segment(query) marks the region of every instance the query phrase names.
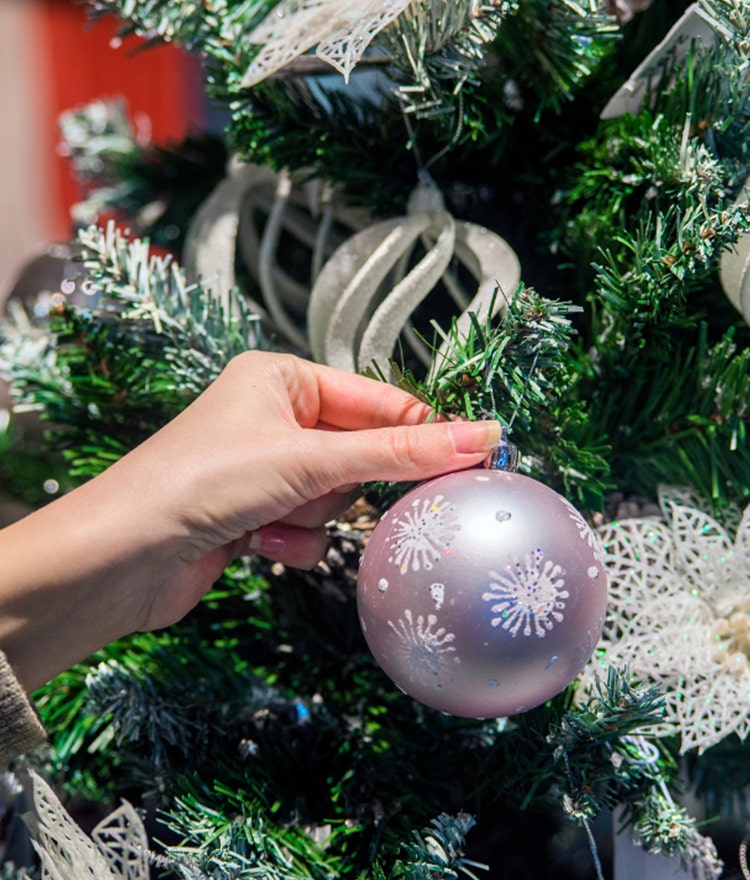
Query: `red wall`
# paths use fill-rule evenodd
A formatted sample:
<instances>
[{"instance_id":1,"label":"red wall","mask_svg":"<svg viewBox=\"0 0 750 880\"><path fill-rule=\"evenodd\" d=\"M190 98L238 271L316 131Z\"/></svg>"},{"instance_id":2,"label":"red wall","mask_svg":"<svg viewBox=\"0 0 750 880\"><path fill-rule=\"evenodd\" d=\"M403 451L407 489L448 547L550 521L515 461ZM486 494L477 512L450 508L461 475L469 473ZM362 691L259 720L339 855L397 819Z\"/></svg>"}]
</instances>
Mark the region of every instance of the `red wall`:
<instances>
[{"instance_id":1,"label":"red wall","mask_svg":"<svg viewBox=\"0 0 750 880\"><path fill-rule=\"evenodd\" d=\"M143 49L143 42L135 38L119 41L114 16L93 23L87 16L85 5L71 0L43 0L39 9L41 56L47 68L45 80L47 89L45 132L49 135L49 153L53 166L51 178L50 208L54 215L54 226L59 237L67 237L70 229L69 208L78 199L78 189L66 160L57 153L57 118L61 112L98 98L125 97L132 117L145 115L150 122L153 141L162 142L180 138L189 132L202 130L204 122L204 102L199 61L171 45Z\"/></svg>"}]
</instances>

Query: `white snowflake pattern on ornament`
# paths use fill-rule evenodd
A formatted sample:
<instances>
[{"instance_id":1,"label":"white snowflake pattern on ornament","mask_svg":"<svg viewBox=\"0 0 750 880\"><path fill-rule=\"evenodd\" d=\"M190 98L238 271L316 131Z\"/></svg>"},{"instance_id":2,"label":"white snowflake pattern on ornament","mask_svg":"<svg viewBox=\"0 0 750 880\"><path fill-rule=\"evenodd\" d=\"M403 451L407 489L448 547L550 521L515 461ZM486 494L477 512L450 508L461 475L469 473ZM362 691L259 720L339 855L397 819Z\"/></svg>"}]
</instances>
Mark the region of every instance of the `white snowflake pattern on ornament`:
<instances>
[{"instance_id":1,"label":"white snowflake pattern on ornament","mask_svg":"<svg viewBox=\"0 0 750 880\"><path fill-rule=\"evenodd\" d=\"M416 571L421 569L430 570L442 555L451 556L451 544L456 532L460 529L453 505L441 495L437 495L434 499L416 500L412 503L412 510L404 512L402 518L394 517L394 529L391 536L389 547L393 555L388 557L388 561L398 566L403 575L409 570Z\"/></svg>"},{"instance_id":2,"label":"white snowflake pattern on ornament","mask_svg":"<svg viewBox=\"0 0 750 880\"><path fill-rule=\"evenodd\" d=\"M558 622L564 620L562 610L570 593L564 589L563 569L550 560L544 561L542 550L538 548L531 554L527 554L523 563L516 558L507 568L505 573L489 572L490 588L482 597L485 601L493 602L491 609L496 615L491 621L493 627L501 626L514 637L521 631L524 636L536 635L541 638Z\"/></svg>"},{"instance_id":3,"label":"white snowflake pattern on ornament","mask_svg":"<svg viewBox=\"0 0 750 880\"><path fill-rule=\"evenodd\" d=\"M569 513L569 517L575 524L582 541L586 542L589 547L593 549L596 553L598 561L603 565L603 560L600 546L591 528L582 515L568 499L560 496L562 501L568 509Z\"/></svg>"},{"instance_id":4,"label":"white snowflake pattern on ornament","mask_svg":"<svg viewBox=\"0 0 750 880\"><path fill-rule=\"evenodd\" d=\"M426 686L440 687L451 681L454 676L453 664L460 663L460 658L455 656L456 648L451 644L455 639L455 635L446 631L445 627L437 627L437 616L429 613L425 621L424 615L418 615L415 622L410 609L405 609L403 618L399 619L396 624L389 620L388 624L400 641L400 647L404 653L410 681Z\"/></svg>"},{"instance_id":5,"label":"white snowflake pattern on ornament","mask_svg":"<svg viewBox=\"0 0 750 880\"><path fill-rule=\"evenodd\" d=\"M445 585L441 583L432 583L429 588L430 595L435 605L435 609L439 611L442 607L445 599Z\"/></svg>"},{"instance_id":6,"label":"white snowflake pattern on ornament","mask_svg":"<svg viewBox=\"0 0 750 880\"><path fill-rule=\"evenodd\" d=\"M584 669L590 658L594 655L604 624L604 619L602 619L599 625L592 631L591 629L587 630L586 637L581 645L577 646L571 658L569 675L574 678Z\"/></svg>"}]
</instances>

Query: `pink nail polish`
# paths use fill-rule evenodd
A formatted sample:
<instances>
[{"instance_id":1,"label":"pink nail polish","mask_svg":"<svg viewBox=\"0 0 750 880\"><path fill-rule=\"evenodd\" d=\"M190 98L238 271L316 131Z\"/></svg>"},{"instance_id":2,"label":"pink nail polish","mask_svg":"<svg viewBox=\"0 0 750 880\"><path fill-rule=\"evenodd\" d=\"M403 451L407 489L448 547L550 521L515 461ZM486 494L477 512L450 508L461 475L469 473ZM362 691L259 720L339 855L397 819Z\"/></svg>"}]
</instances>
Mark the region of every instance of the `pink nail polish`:
<instances>
[{"instance_id":1,"label":"pink nail polish","mask_svg":"<svg viewBox=\"0 0 750 880\"><path fill-rule=\"evenodd\" d=\"M253 532L248 543L248 547L251 552L274 557L279 556L284 550L286 546L286 539L282 529L271 526L266 526Z\"/></svg>"}]
</instances>

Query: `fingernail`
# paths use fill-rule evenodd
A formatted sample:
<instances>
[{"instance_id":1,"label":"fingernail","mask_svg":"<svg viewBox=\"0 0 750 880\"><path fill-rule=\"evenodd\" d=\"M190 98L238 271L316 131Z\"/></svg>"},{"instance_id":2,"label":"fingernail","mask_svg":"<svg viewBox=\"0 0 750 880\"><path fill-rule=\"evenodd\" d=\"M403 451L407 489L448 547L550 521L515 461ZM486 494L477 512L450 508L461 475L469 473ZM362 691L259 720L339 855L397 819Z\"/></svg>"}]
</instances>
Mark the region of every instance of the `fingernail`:
<instances>
[{"instance_id":1,"label":"fingernail","mask_svg":"<svg viewBox=\"0 0 750 880\"><path fill-rule=\"evenodd\" d=\"M286 540L281 530L277 529L272 526L267 526L253 532L250 537L247 546L250 553L260 553L264 555L275 556L283 552L286 545Z\"/></svg>"},{"instance_id":2,"label":"fingernail","mask_svg":"<svg viewBox=\"0 0 750 880\"><path fill-rule=\"evenodd\" d=\"M449 424L448 430L456 452L469 454L492 450L499 443L501 434L501 424L494 420L484 420L482 421L457 421Z\"/></svg>"}]
</instances>

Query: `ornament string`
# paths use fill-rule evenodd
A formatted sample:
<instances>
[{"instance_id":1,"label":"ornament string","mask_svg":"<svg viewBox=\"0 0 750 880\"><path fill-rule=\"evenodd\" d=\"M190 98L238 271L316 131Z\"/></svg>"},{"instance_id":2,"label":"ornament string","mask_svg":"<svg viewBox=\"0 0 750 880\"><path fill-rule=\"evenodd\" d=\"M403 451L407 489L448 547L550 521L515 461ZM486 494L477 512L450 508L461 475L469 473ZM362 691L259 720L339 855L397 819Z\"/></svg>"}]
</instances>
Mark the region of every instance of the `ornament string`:
<instances>
[{"instance_id":1,"label":"ornament string","mask_svg":"<svg viewBox=\"0 0 750 880\"><path fill-rule=\"evenodd\" d=\"M420 178L428 173L429 168L456 146L460 137L463 127L463 93L459 91L458 95L457 120L454 132L449 143L448 143L431 157L426 163L422 161L421 154L417 141L416 133L409 117L402 104L402 114L408 137L408 144L413 153Z\"/></svg>"},{"instance_id":2,"label":"ornament string","mask_svg":"<svg viewBox=\"0 0 750 880\"><path fill-rule=\"evenodd\" d=\"M523 400L525 393L525 388L523 392L520 396L515 408L512 413L507 429L509 434L511 432L513 424L519 411L520 405ZM528 381L532 378L537 366L539 357L539 352L537 351L534 356L528 375Z\"/></svg>"},{"instance_id":3,"label":"ornament string","mask_svg":"<svg viewBox=\"0 0 750 880\"><path fill-rule=\"evenodd\" d=\"M520 455L518 448L509 439L513 424L518 413L524 394L519 397L508 424L502 427L500 442L491 455L488 467L493 470L516 471L518 466ZM540 352L536 352L528 376L530 380L536 368ZM493 410L496 410L494 395L491 391Z\"/></svg>"}]
</instances>

